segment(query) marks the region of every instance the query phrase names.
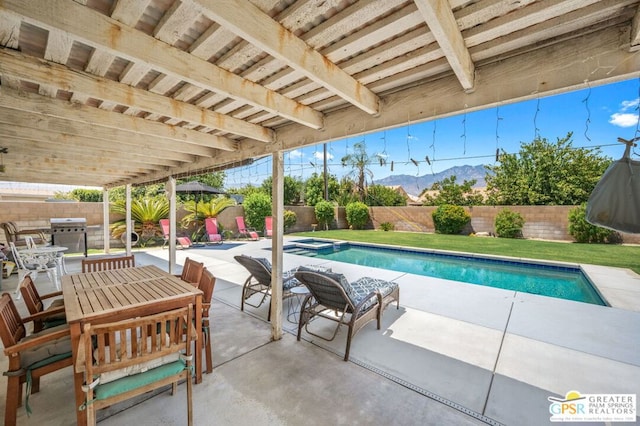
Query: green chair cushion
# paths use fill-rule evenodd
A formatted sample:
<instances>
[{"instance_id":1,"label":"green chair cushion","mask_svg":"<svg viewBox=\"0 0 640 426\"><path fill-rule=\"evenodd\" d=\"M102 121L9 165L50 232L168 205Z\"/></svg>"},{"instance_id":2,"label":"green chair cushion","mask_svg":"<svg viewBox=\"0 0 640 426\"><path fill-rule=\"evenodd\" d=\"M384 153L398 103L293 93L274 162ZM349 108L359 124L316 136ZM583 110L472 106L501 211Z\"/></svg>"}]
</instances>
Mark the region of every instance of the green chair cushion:
<instances>
[{"instance_id":1,"label":"green chair cushion","mask_svg":"<svg viewBox=\"0 0 640 426\"><path fill-rule=\"evenodd\" d=\"M96 386L94 399L99 400L103 400L147 385L174 375L178 374L186 368L183 362L180 360L157 367L135 375L129 376L104 384L100 384Z\"/></svg>"}]
</instances>

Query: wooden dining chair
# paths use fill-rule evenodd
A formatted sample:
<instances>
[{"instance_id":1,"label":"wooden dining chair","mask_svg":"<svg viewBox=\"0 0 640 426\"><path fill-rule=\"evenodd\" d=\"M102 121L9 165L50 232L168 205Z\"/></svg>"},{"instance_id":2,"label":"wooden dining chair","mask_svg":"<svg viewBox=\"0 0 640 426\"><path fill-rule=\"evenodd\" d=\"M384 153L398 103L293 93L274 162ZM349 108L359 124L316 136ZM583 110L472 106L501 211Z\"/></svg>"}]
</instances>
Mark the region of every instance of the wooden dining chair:
<instances>
[{"instance_id":1,"label":"wooden dining chair","mask_svg":"<svg viewBox=\"0 0 640 426\"><path fill-rule=\"evenodd\" d=\"M210 331L210 320L209 318L212 296L216 280L215 276L211 273L208 269L204 268L198 287L203 292L202 301L202 328L204 339L204 344L206 360L206 373L212 373L213 369L211 336Z\"/></svg>"},{"instance_id":2,"label":"wooden dining chair","mask_svg":"<svg viewBox=\"0 0 640 426\"><path fill-rule=\"evenodd\" d=\"M97 410L171 384L174 394L178 382L184 380L186 384L188 425L193 425L192 402L192 344L197 335L193 323L193 304L186 307L152 315L104 324L85 324L78 348L78 358L75 366L76 372L84 372L85 384L82 389L86 394L86 402L83 407L87 412L87 425L95 425Z\"/></svg>"},{"instance_id":3,"label":"wooden dining chair","mask_svg":"<svg viewBox=\"0 0 640 426\"><path fill-rule=\"evenodd\" d=\"M82 259L82 273L128 268L135 267L135 259L134 255L125 256L110 257L90 259L88 258Z\"/></svg>"},{"instance_id":4,"label":"wooden dining chair","mask_svg":"<svg viewBox=\"0 0 640 426\"><path fill-rule=\"evenodd\" d=\"M33 332L39 332L39 331L61 325L66 323L66 316L64 306L64 301L61 297L63 291L58 291L42 295L40 295L31 277L31 274L27 274L19 285L19 289L25 304L28 310L31 315L43 313L33 320ZM55 298L59 297L53 300L45 307L45 300Z\"/></svg>"},{"instance_id":5,"label":"wooden dining chair","mask_svg":"<svg viewBox=\"0 0 640 426\"><path fill-rule=\"evenodd\" d=\"M203 273L204 267L204 262L197 262L187 257L185 260L183 267L182 272L179 276L183 281L193 284L194 286L198 286Z\"/></svg>"},{"instance_id":6,"label":"wooden dining chair","mask_svg":"<svg viewBox=\"0 0 640 426\"><path fill-rule=\"evenodd\" d=\"M39 314L24 318L20 317L15 304L8 293L4 293L0 298L0 335L4 348L4 352L8 359L8 369L2 374L7 376L7 385L4 424L8 426L16 425L17 408L21 406L22 392L22 384L27 383L27 399L25 403L26 409L30 413L29 400L29 394L39 392L40 384L40 377L68 366L72 365L72 356L69 326L60 326L27 336L27 324L37 318Z\"/></svg>"}]
</instances>

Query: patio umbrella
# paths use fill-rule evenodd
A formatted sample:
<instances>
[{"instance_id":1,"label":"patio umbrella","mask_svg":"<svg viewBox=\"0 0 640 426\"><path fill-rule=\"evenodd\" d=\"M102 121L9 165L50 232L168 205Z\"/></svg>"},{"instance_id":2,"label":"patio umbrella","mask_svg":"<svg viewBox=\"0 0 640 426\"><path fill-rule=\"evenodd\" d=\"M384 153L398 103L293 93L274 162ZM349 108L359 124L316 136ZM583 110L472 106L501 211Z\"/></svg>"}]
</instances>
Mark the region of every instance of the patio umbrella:
<instances>
[{"instance_id":1,"label":"patio umbrella","mask_svg":"<svg viewBox=\"0 0 640 426\"><path fill-rule=\"evenodd\" d=\"M186 193L199 194L201 195L205 193L212 194L225 194L225 192L217 188L215 188L198 181L191 181L181 184L175 186L176 193ZM196 205L199 200L196 195Z\"/></svg>"},{"instance_id":2,"label":"patio umbrella","mask_svg":"<svg viewBox=\"0 0 640 426\"><path fill-rule=\"evenodd\" d=\"M221 194L225 194L225 192L221 190L204 184L198 181L191 181L183 184L176 185L176 192L191 193L202 193Z\"/></svg>"}]
</instances>

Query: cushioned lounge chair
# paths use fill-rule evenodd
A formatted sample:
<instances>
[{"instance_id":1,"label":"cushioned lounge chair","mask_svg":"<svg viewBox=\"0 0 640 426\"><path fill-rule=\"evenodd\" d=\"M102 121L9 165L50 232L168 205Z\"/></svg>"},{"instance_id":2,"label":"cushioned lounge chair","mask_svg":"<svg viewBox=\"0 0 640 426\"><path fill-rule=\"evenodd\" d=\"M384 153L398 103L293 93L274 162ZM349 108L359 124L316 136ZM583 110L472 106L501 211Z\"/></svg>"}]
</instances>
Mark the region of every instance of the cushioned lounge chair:
<instances>
[{"instance_id":1,"label":"cushioned lounge chair","mask_svg":"<svg viewBox=\"0 0 640 426\"><path fill-rule=\"evenodd\" d=\"M170 236L170 223L168 219L160 219L159 223L162 229L164 241L163 241L162 249L168 244ZM184 249L192 246L192 242L190 238L186 236L180 236L176 235L176 245Z\"/></svg>"},{"instance_id":2,"label":"cushioned lounge chair","mask_svg":"<svg viewBox=\"0 0 640 426\"><path fill-rule=\"evenodd\" d=\"M239 236L250 239L255 241L259 240L259 236L257 232L254 228L246 228L243 216L236 217L236 222L238 229Z\"/></svg>"},{"instance_id":3,"label":"cushioned lounge chair","mask_svg":"<svg viewBox=\"0 0 640 426\"><path fill-rule=\"evenodd\" d=\"M380 329L382 313L387 306L395 300L399 309L399 287L397 283L369 277L363 277L351 283L341 274L313 271L300 267L295 274L296 279L309 288L310 294L305 299L302 304L298 328L297 341L301 338L302 329L314 336L330 341L334 339L341 325L346 323L348 330L344 360L349 360L351 341L357 332L370 321L377 320L377 328ZM337 322L333 335L329 337L310 331L308 325L315 317L321 317Z\"/></svg>"},{"instance_id":4,"label":"cushioned lounge chair","mask_svg":"<svg viewBox=\"0 0 640 426\"><path fill-rule=\"evenodd\" d=\"M210 243L222 244L223 240L222 236L219 232L218 226L217 219L213 217L205 218L205 226L207 238Z\"/></svg>"},{"instance_id":5,"label":"cushioned lounge chair","mask_svg":"<svg viewBox=\"0 0 640 426\"><path fill-rule=\"evenodd\" d=\"M271 277L272 269L271 264L266 258L256 258L244 255L234 256L234 259L249 271L250 275L245 281L242 291L241 310L244 310L245 304L256 308L260 307L271 294ZM290 289L300 285L300 282L296 279L294 275L297 269L294 269L283 273L283 300L292 296ZM257 303L248 301L255 294L261 295ZM268 320L270 320L271 310L269 306Z\"/></svg>"}]
</instances>

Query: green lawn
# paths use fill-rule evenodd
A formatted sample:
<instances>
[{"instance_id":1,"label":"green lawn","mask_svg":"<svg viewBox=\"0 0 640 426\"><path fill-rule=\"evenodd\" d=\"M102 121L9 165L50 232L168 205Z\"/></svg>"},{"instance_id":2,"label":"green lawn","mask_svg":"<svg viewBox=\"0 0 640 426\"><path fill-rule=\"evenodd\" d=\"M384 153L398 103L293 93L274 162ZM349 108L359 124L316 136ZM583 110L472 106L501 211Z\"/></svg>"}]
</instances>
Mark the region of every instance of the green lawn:
<instances>
[{"instance_id":1,"label":"green lawn","mask_svg":"<svg viewBox=\"0 0 640 426\"><path fill-rule=\"evenodd\" d=\"M421 233L399 232L387 232L375 230L331 230L300 233L294 235L299 236L342 240L433 249L514 257L562 261L576 263L584 263L615 267L629 268L640 274L640 246L593 244L584 244L517 239L477 237Z\"/></svg>"}]
</instances>

